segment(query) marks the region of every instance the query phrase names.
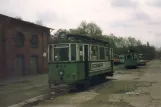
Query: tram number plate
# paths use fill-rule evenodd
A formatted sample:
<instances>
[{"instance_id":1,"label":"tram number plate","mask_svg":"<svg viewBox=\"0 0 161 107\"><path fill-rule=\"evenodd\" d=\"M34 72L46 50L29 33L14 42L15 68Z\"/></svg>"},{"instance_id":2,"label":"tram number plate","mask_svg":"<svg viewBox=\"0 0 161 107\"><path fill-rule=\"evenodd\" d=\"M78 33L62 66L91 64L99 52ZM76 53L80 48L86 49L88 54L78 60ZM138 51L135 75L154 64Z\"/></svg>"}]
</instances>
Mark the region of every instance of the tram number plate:
<instances>
[{"instance_id":1,"label":"tram number plate","mask_svg":"<svg viewBox=\"0 0 161 107\"><path fill-rule=\"evenodd\" d=\"M91 63L91 70L95 70L104 69L107 67L107 63L105 62L93 62L95 63Z\"/></svg>"}]
</instances>

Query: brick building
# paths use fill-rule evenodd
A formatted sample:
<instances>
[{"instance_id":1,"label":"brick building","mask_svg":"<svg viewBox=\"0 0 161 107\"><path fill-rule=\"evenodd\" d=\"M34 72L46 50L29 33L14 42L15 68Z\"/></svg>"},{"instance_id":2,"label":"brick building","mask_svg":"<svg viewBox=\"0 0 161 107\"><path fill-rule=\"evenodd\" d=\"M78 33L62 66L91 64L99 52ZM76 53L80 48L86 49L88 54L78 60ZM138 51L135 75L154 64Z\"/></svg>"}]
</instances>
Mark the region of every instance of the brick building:
<instances>
[{"instance_id":1,"label":"brick building","mask_svg":"<svg viewBox=\"0 0 161 107\"><path fill-rule=\"evenodd\" d=\"M13 18L0 14L0 75L1 79L3 77L18 76L34 74L38 73L47 72L47 57L45 57L44 58L43 53L47 52L47 45L50 34L50 30L52 29L43 26L37 25L36 24L17 19Z\"/></svg>"}]
</instances>

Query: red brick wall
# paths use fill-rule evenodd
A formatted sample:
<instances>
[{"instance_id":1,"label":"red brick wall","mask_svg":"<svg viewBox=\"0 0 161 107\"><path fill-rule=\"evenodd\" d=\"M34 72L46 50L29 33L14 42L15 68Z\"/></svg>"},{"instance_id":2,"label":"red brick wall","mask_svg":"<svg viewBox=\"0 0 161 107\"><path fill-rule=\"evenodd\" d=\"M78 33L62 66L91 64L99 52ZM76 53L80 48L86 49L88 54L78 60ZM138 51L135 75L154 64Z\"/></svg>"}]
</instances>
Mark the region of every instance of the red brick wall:
<instances>
[{"instance_id":1,"label":"red brick wall","mask_svg":"<svg viewBox=\"0 0 161 107\"><path fill-rule=\"evenodd\" d=\"M47 65L48 63L47 51L48 51L48 40L49 40L49 36L43 36L44 43L43 44L45 45L43 46L44 48L43 52L46 52L46 57L43 56L44 59L44 61L43 61L44 70L46 72L48 71L48 65ZM48 35L47 33L44 33L44 35ZM47 65L47 66L46 66Z\"/></svg>"},{"instance_id":2,"label":"red brick wall","mask_svg":"<svg viewBox=\"0 0 161 107\"><path fill-rule=\"evenodd\" d=\"M0 23L0 77L4 76L3 75L3 71L1 70L3 70L2 66L3 68L2 64L3 56L2 58L3 54L3 50L2 45L3 47L2 34L2 25Z\"/></svg>"},{"instance_id":3,"label":"red brick wall","mask_svg":"<svg viewBox=\"0 0 161 107\"><path fill-rule=\"evenodd\" d=\"M17 54L18 55L23 55L24 57L24 59L25 71L24 71L26 75L31 74L30 69L29 71L30 57L33 56L33 55L38 57L38 68L39 72L47 72L47 57L45 58L43 57L43 53L47 51L47 39L49 36L49 32L50 30L46 28L38 27L40 26L35 26L28 24L20 22L16 20L10 20L2 23L6 26L7 31L6 32L6 59L6 70L3 72L9 76L15 76L15 71L16 73L14 66L14 60ZM20 29L23 33L25 38L24 47L16 47L14 46L13 35L17 30L18 29ZM30 42L31 36L34 34L38 35L38 48L32 48ZM1 20L0 22L1 24ZM2 74L1 72L0 74ZM1 52L0 54L1 55ZM1 59L1 56L0 57Z\"/></svg>"},{"instance_id":4,"label":"red brick wall","mask_svg":"<svg viewBox=\"0 0 161 107\"><path fill-rule=\"evenodd\" d=\"M6 75L5 69L6 65L6 56L5 52L6 42L5 43L6 40L4 34L5 34L4 30L5 32L4 25L0 24L0 77L5 77Z\"/></svg>"}]
</instances>

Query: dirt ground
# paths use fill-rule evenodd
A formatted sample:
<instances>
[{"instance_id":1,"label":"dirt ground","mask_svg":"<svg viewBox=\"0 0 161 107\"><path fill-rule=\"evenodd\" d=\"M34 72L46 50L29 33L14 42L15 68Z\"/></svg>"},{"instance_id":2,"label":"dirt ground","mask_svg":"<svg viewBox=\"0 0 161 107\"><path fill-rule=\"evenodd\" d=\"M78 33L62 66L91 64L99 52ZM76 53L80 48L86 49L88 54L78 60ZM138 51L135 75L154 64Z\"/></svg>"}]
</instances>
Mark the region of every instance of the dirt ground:
<instances>
[{"instance_id":1,"label":"dirt ground","mask_svg":"<svg viewBox=\"0 0 161 107\"><path fill-rule=\"evenodd\" d=\"M144 67L140 67L136 69L131 69L125 70L127 69L117 70L117 71L114 77L110 78L105 82L92 87L87 90L83 92L75 92L56 97L52 99L44 101L38 104L37 107L51 106L58 107L161 107L161 61L156 60L150 62Z\"/></svg>"},{"instance_id":2,"label":"dirt ground","mask_svg":"<svg viewBox=\"0 0 161 107\"><path fill-rule=\"evenodd\" d=\"M47 82L47 74L42 74L40 75L29 76L23 77L10 79L2 81L0 81L0 107L7 107L18 103L34 97L38 96L42 94L50 92L49 91L49 90Z\"/></svg>"}]
</instances>

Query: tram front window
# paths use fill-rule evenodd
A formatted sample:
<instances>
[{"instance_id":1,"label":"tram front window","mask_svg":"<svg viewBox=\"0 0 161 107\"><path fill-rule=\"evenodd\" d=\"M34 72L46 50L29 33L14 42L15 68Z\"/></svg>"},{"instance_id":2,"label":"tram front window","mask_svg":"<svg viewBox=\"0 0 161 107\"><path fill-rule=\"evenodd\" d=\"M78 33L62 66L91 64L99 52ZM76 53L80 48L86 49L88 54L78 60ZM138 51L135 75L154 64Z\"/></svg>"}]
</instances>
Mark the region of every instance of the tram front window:
<instances>
[{"instance_id":1,"label":"tram front window","mask_svg":"<svg viewBox=\"0 0 161 107\"><path fill-rule=\"evenodd\" d=\"M54 50L54 61L69 61L69 47L55 47Z\"/></svg>"},{"instance_id":2,"label":"tram front window","mask_svg":"<svg viewBox=\"0 0 161 107\"><path fill-rule=\"evenodd\" d=\"M139 58L140 60L144 60L145 58L145 56L144 55L140 55Z\"/></svg>"},{"instance_id":3,"label":"tram front window","mask_svg":"<svg viewBox=\"0 0 161 107\"><path fill-rule=\"evenodd\" d=\"M132 59L132 56L131 55L127 55L127 59Z\"/></svg>"}]
</instances>

